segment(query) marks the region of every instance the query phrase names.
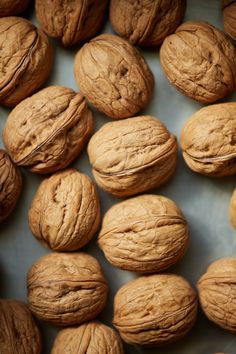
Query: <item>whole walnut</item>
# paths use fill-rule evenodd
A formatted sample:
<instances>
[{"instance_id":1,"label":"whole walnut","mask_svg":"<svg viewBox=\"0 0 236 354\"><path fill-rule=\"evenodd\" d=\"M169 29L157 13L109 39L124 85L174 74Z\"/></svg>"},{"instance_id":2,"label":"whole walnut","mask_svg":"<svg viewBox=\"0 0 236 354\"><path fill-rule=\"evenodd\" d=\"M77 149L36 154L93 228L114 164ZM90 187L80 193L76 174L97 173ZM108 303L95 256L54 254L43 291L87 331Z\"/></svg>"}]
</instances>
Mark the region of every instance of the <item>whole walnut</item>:
<instances>
[{"instance_id":1,"label":"whole walnut","mask_svg":"<svg viewBox=\"0 0 236 354\"><path fill-rule=\"evenodd\" d=\"M201 21L191 21L185 23L178 27L175 33L167 37L164 41L160 51L160 58L162 67L167 77L172 84L184 94L197 101L204 103L212 103L228 95L233 92L236 86L236 50L228 37L221 31L209 23Z\"/></svg>"},{"instance_id":2,"label":"whole walnut","mask_svg":"<svg viewBox=\"0 0 236 354\"><path fill-rule=\"evenodd\" d=\"M208 318L210 320L221 327L234 333L236 333L236 314L235 316L236 307L234 299L236 298L236 258L222 258L212 263L208 268L205 274L200 279L197 284L201 306L205 314Z\"/></svg>"},{"instance_id":3,"label":"whole walnut","mask_svg":"<svg viewBox=\"0 0 236 354\"><path fill-rule=\"evenodd\" d=\"M59 39L66 47L89 39L96 35L101 28L104 22L108 1L109 0L85 0L87 1L79 0L36 0L35 4L37 17L42 26L43 30L51 37Z\"/></svg>"},{"instance_id":4,"label":"whole walnut","mask_svg":"<svg viewBox=\"0 0 236 354\"><path fill-rule=\"evenodd\" d=\"M140 0L142 1L134 0L111 0L110 7L110 20L115 31L127 39L132 43L144 46L154 46L159 45L162 43L166 36L174 32L181 22L185 13L186 5L186 0Z\"/></svg>"},{"instance_id":5,"label":"whole walnut","mask_svg":"<svg viewBox=\"0 0 236 354\"><path fill-rule=\"evenodd\" d=\"M19 301L10 299L0 299L0 354L41 354L41 337L39 331L35 322L27 306L23 303Z\"/></svg>"},{"instance_id":6,"label":"whole walnut","mask_svg":"<svg viewBox=\"0 0 236 354\"><path fill-rule=\"evenodd\" d=\"M231 175L236 173L236 122L235 118L236 112L236 103L227 103L212 105L201 109L191 116L182 129L181 134L180 141L183 152L183 156L189 168L196 172L207 175L217 177Z\"/></svg>"},{"instance_id":7,"label":"whole walnut","mask_svg":"<svg viewBox=\"0 0 236 354\"><path fill-rule=\"evenodd\" d=\"M229 213L230 217L230 221L233 227L236 228L236 188L235 188L230 201Z\"/></svg>"},{"instance_id":8,"label":"whole walnut","mask_svg":"<svg viewBox=\"0 0 236 354\"><path fill-rule=\"evenodd\" d=\"M0 91L0 103L6 106L14 106L40 88L49 76L53 62L53 51L47 37L44 32L38 29L30 22L22 18L16 17L6 17L0 19Z\"/></svg>"},{"instance_id":9,"label":"whole walnut","mask_svg":"<svg viewBox=\"0 0 236 354\"><path fill-rule=\"evenodd\" d=\"M98 228L100 220L100 208L98 196L95 186L89 177L73 169L68 169L57 173L42 181L34 198L29 213L29 225L32 232L36 237L50 248L59 251L73 251L82 247L88 243L94 235Z\"/></svg>"},{"instance_id":10,"label":"whole walnut","mask_svg":"<svg viewBox=\"0 0 236 354\"><path fill-rule=\"evenodd\" d=\"M132 46L129 42L117 36L109 34L102 34L83 46L76 56L74 69L76 80L82 92L91 103L100 111L112 118L118 119L131 117L147 106L152 96L154 85L154 77L147 63L138 50Z\"/></svg>"},{"instance_id":11,"label":"whole walnut","mask_svg":"<svg viewBox=\"0 0 236 354\"><path fill-rule=\"evenodd\" d=\"M236 40L236 1L234 0L222 0L223 19L224 27L225 32L233 39Z\"/></svg>"},{"instance_id":12,"label":"whole walnut","mask_svg":"<svg viewBox=\"0 0 236 354\"><path fill-rule=\"evenodd\" d=\"M97 321L93 321L81 325L77 327L73 327L64 329L60 331L56 338L52 349L51 354L60 354L64 353L69 354L83 354L87 353L96 354L124 354L122 343L117 333L111 328Z\"/></svg>"},{"instance_id":13,"label":"whole walnut","mask_svg":"<svg viewBox=\"0 0 236 354\"><path fill-rule=\"evenodd\" d=\"M158 346L168 344L177 341L186 335L194 325L197 314L197 297L195 292L187 281L183 278L179 276L170 274L161 274L141 277L129 282L121 287L116 294L114 302L114 315L113 322L115 326L119 331L122 338L127 343L145 346Z\"/></svg>"},{"instance_id":14,"label":"whole walnut","mask_svg":"<svg viewBox=\"0 0 236 354\"><path fill-rule=\"evenodd\" d=\"M24 11L28 5L29 4L29 0L1 0L0 3L0 17L2 17L16 15Z\"/></svg>"},{"instance_id":15,"label":"whole walnut","mask_svg":"<svg viewBox=\"0 0 236 354\"><path fill-rule=\"evenodd\" d=\"M170 133L161 121L150 116L141 116L133 118L107 123L93 135L88 145L88 153L94 176L98 184L106 191L117 196L130 196L159 186L166 182L173 174L176 168L177 156L177 144L175 136Z\"/></svg>"},{"instance_id":16,"label":"whole walnut","mask_svg":"<svg viewBox=\"0 0 236 354\"><path fill-rule=\"evenodd\" d=\"M95 318L103 309L106 303L108 290L108 285L98 261L93 257L85 253L51 253L42 257L33 265L29 271L27 280L28 300L30 309L35 316L43 320L59 325L65 325L65 326L77 324L88 321Z\"/></svg>"},{"instance_id":17,"label":"whole walnut","mask_svg":"<svg viewBox=\"0 0 236 354\"><path fill-rule=\"evenodd\" d=\"M88 108L85 98L80 94L68 88L60 86L50 86L40 91L22 102L13 109L7 119L3 133L3 140L6 148L13 161L20 166L27 167L30 171L43 174L52 172L66 167L77 157L84 147L93 130L93 118L92 113Z\"/></svg>"},{"instance_id":18,"label":"whole walnut","mask_svg":"<svg viewBox=\"0 0 236 354\"><path fill-rule=\"evenodd\" d=\"M122 269L143 273L158 272L167 268L174 264L182 258L187 248L189 236L187 223L182 213L176 204L171 200L163 196L151 195L142 195L121 202L111 207L105 215L103 221L102 228L99 235L98 242L106 257L111 264Z\"/></svg>"},{"instance_id":19,"label":"whole walnut","mask_svg":"<svg viewBox=\"0 0 236 354\"><path fill-rule=\"evenodd\" d=\"M4 150L0 150L0 222L6 219L11 213L14 209L20 196L22 188L22 180L21 176L20 171L13 163L8 155Z\"/></svg>"}]
</instances>

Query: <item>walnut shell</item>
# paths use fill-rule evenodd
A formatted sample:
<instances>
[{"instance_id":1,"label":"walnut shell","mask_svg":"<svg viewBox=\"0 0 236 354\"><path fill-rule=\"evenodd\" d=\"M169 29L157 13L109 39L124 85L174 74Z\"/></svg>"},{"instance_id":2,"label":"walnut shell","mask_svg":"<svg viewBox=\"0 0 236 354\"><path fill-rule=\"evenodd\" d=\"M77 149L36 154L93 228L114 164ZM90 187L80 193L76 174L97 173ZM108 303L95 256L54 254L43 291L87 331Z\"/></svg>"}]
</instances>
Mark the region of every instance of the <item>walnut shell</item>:
<instances>
[{"instance_id":1,"label":"walnut shell","mask_svg":"<svg viewBox=\"0 0 236 354\"><path fill-rule=\"evenodd\" d=\"M140 277L126 284L120 288L115 297L114 304L114 316L113 323L119 331L122 338L126 343L148 346L156 346L168 344L178 340L185 336L193 326L195 322L197 314L197 297L194 291L186 280L180 276L169 274L163 274L161 275L153 275Z\"/></svg>"},{"instance_id":2,"label":"walnut shell","mask_svg":"<svg viewBox=\"0 0 236 354\"><path fill-rule=\"evenodd\" d=\"M212 263L208 268L205 274L200 279L197 284L201 306L205 314L208 318L210 320L221 327L234 333L236 333L236 306L235 302L236 294L236 258L222 258Z\"/></svg>"},{"instance_id":3,"label":"walnut shell","mask_svg":"<svg viewBox=\"0 0 236 354\"><path fill-rule=\"evenodd\" d=\"M30 97L26 99L14 108L8 117L4 128L3 137L4 143L8 152L15 163L20 166L27 167L30 171L38 173L49 173L66 167L77 157L84 147L93 130L93 118L92 113L88 108L87 104L83 96L66 87L56 86L51 86L42 90Z\"/></svg>"},{"instance_id":4,"label":"walnut shell","mask_svg":"<svg viewBox=\"0 0 236 354\"><path fill-rule=\"evenodd\" d=\"M207 175L217 177L231 175L236 173L236 137L235 133L236 129L236 122L235 118L236 112L236 103L224 103L209 106L201 109L191 116L182 129L181 134L180 141L183 152L183 156L189 168L196 172Z\"/></svg>"},{"instance_id":5,"label":"walnut shell","mask_svg":"<svg viewBox=\"0 0 236 354\"><path fill-rule=\"evenodd\" d=\"M95 258L85 253L51 253L40 258L31 268L28 274L27 283L29 307L35 316L43 320L59 325L73 325L88 321L95 318L103 309L106 303L108 290L108 286L99 263Z\"/></svg>"},{"instance_id":6,"label":"walnut shell","mask_svg":"<svg viewBox=\"0 0 236 354\"><path fill-rule=\"evenodd\" d=\"M233 39L236 40L236 1L234 0L222 0L223 20L224 27L224 31Z\"/></svg>"},{"instance_id":7,"label":"walnut shell","mask_svg":"<svg viewBox=\"0 0 236 354\"><path fill-rule=\"evenodd\" d=\"M49 76L53 62L53 51L46 35L42 31L38 29L30 22L22 18L16 17L6 17L0 19L0 71L1 75L0 84L0 103L7 106L14 106L40 88Z\"/></svg>"},{"instance_id":8,"label":"walnut shell","mask_svg":"<svg viewBox=\"0 0 236 354\"><path fill-rule=\"evenodd\" d=\"M206 22L200 21L191 21L183 24L177 28L176 32L165 39L161 48L160 53L161 64L165 74L171 83L184 94L197 101L204 103L212 103L228 95L233 92L236 86L236 50L228 37L220 30Z\"/></svg>"},{"instance_id":9,"label":"walnut shell","mask_svg":"<svg viewBox=\"0 0 236 354\"><path fill-rule=\"evenodd\" d=\"M29 0L3 0L5 1L0 1L0 17L2 17L16 15L24 11L28 5L29 4Z\"/></svg>"},{"instance_id":10,"label":"walnut shell","mask_svg":"<svg viewBox=\"0 0 236 354\"><path fill-rule=\"evenodd\" d=\"M79 327L67 328L60 331L55 340L52 350L51 354L60 354L64 353L69 354L86 354L84 353L99 354L101 353L106 354L124 354L122 343L117 333L111 328L97 321L93 321L80 325Z\"/></svg>"},{"instance_id":11,"label":"walnut shell","mask_svg":"<svg viewBox=\"0 0 236 354\"><path fill-rule=\"evenodd\" d=\"M34 198L29 213L29 225L32 232L38 239L54 250L61 251L72 251L77 250L87 244L94 235L98 228L100 221L100 208L98 196L95 186L88 176L81 173L74 169L68 169L57 173L42 181Z\"/></svg>"},{"instance_id":12,"label":"walnut shell","mask_svg":"<svg viewBox=\"0 0 236 354\"><path fill-rule=\"evenodd\" d=\"M115 31L127 39L132 43L144 46L154 46L159 45L162 43L166 36L174 32L181 22L185 13L186 5L186 0L143 0L139 1L129 0L111 0L110 7L110 20Z\"/></svg>"},{"instance_id":13,"label":"walnut shell","mask_svg":"<svg viewBox=\"0 0 236 354\"><path fill-rule=\"evenodd\" d=\"M37 17L42 26L43 30L51 37L59 39L66 47L86 40L95 36L102 26L104 22L108 0L89 0L85 1L81 0L36 0L35 4Z\"/></svg>"},{"instance_id":14,"label":"walnut shell","mask_svg":"<svg viewBox=\"0 0 236 354\"><path fill-rule=\"evenodd\" d=\"M229 211L230 221L233 227L236 228L236 188L235 188L230 201Z\"/></svg>"},{"instance_id":15,"label":"walnut shell","mask_svg":"<svg viewBox=\"0 0 236 354\"><path fill-rule=\"evenodd\" d=\"M13 163L8 155L4 150L0 150L0 222L6 219L11 213L14 209L20 196L22 189L22 180L21 176L20 171Z\"/></svg>"},{"instance_id":16,"label":"walnut shell","mask_svg":"<svg viewBox=\"0 0 236 354\"><path fill-rule=\"evenodd\" d=\"M124 120L107 123L93 135L88 145L88 153L94 176L98 184L106 191L117 196L127 196L136 194L159 186L166 182L173 174L176 168L177 156L177 144L175 136L170 133L161 121L150 116L140 116Z\"/></svg>"},{"instance_id":17,"label":"walnut shell","mask_svg":"<svg viewBox=\"0 0 236 354\"><path fill-rule=\"evenodd\" d=\"M1 354L41 354L41 337L39 331L35 322L27 306L23 303L19 301L10 299L0 299L0 350Z\"/></svg>"},{"instance_id":18,"label":"walnut shell","mask_svg":"<svg viewBox=\"0 0 236 354\"><path fill-rule=\"evenodd\" d=\"M163 196L151 195L141 195L121 202L111 207L105 215L103 221L102 228L99 235L98 242L106 257L111 264L125 270L144 273L157 272L168 268L182 258L185 253L188 243L189 236L187 223L181 211L173 201Z\"/></svg>"},{"instance_id":19,"label":"walnut shell","mask_svg":"<svg viewBox=\"0 0 236 354\"><path fill-rule=\"evenodd\" d=\"M88 100L100 111L112 118L117 119L131 117L147 106L152 96L154 85L154 77L147 63L138 50L125 40L117 36L109 34L103 34L93 39L82 47L76 56L74 69L76 80L81 90Z\"/></svg>"}]
</instances>

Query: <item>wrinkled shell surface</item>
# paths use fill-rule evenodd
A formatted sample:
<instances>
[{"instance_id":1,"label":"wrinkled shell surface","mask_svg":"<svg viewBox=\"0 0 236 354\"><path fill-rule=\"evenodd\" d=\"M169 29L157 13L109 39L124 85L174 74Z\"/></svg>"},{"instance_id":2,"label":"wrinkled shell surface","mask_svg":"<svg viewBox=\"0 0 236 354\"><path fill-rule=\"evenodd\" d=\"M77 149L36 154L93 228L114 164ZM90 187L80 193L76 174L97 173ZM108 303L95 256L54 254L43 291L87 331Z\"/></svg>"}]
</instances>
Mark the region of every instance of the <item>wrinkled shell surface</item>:
<instances>
[{"instance_id":1,"label":"wrinkled shell surface","mask_svg":"<svg viewBox=\"0 0 236 354\"><path fill-rule=\"evenodd\" d=\"M84 41L94 36L101 28L103 24L105 16L108 0L62 0L36 0L36 14L38 19L41 24L44 31L50 36L61 40L64 46L69 46Z\"/></svg>"},{"instance_id":2,"label":"wrinkled shell surface","mask_svg":"<svg viewBox=\"0 0 236 354\"><path fill-rule=\"evenodd\" d=\"M12 162L9 156L4 150L0 150L0 223L8 217L15 207L21 193L22 187L22 180L21 175L19 170Z\"/></svg>"},{"instance_id":3,"label":"wrinkled shell surface","mask_svg":"<svg viewBox=\"0 0 236 354\"><path fill-rule=\"evenodd\" d=\"M141 273L157 272L169 267L182 258L186 250L188 243L188 228L186 220L180 210L174 202L167 198L155 195L142 195L137 197L126 200L111 207L105 215L99 237L98 241L100 246L109 262L120 268Z\"/></svg>"},{"instance_id":4,"label":"wrinkled shell surface","mask_svg":"<svg viewBox=\"0 0 236 354\"><path fill-rule=\"evenodd\" d=\"M97 230L100 220L100 209L98 195L96 191L95 186L89 177L73 169L68 169L57 173L46 179L41 183L35 196L29 211L29 225L33 234L41 241L47 244L51 249L59 251L71 251L79 249L88 243Z\"/></svg>"},{"instance_id":5,"label":"wrinkled shell surface","mask_svg":"<svg viewBox=\"0 0 236 354\"><path fill-rule=\"evenodd\" d=\"M235 189L231 198L230 202L229 213L230 217L230 221L233 227L236 228L236 189Z\"/></svg>"},{"instance_id":6,"label":"wrinkled shell surface","mask_svg":"<svg viewBox=\"0 0 236 354\"><path fill-rule=\"evenodd\" d=\"M93 130L93 118L92 113L88 108L87 104L83 96L68 88L57 86L51 86L42 90L25 100L15 107L9 115L4 128L3 138L6 148L12 159L17 165L29 168L32 172L41 173L49 173L66 167L77 157L84 147Z\"/></svg>"},{"instance_id":7,"label":"wrinkled shell surface","mask_svg":"<svg viewBox=\"0 0 236 354\"><path fill-rule=\"evenodd\" d=\"M173 33L182 20L186 6L186 0L143 0L139 1L127 0L111 0L110 9L110 18L112 25L116 32L128 39L131 43L146 46L151 46L160 45L168 34Z\"/></svg>"},{"instance_id":8,"label":"wrinkled shell surface","mask_svg":"<svg viewBox=\"0 0 236 354\"><path fill-rule=\"evenodd\" d=\"M142 55L127 41L117 36L108 34L103 34L93 39L82 47L75 58L75 78L82 92L93 105L100 111L113 118L117 119L131 117L144 108L151 99L154 85L154 77Z\"/></svg>"},{"instance_id":9,"label":"wrinkled shell surface","mask_svg":"<svg viewBox=\"0 0 236 354\"><path fill-rule=\"evenodd\" d=\"M1 0L0 3L0 17L16 15L20 13L25 10L29 3L29 0Z\"/></svg>"},{"instance_id":10,"label":"wrinkled shell surface","mask_svg":"<svg viewBox=\"0 0 236 354\"><path fill-rule=\"evenodd\" d=\"M51 354L60 354L64 353L69 354L86 354L84 353L93 354L124 354L122 343L117 333L111 328L97 321L92 321L94 322L89 322L79 326L80 327L67 328L60 331L55 340L52 350Z\"/></svg>"},{"instance_id":11,"label":"wrinkled shell surface","mask_svg":"<svg viewBox=\"0 0 236 354\"><path fill-rule=\"evenodd\" d=\"M1 299L0 302L0 354L41 354L41 337L39 331L33 318L27 306L23 303L19 301L15 300L9 300Z\"/></svg>"},{"instance_id":12,"label":"wrinkled shell surface","mask_svg":"<svg viewBox=\"0 0 236 354\"><path fill-rule=\"evenodd\" d=\"M236 1L234 0L224 0L222 1L223 17L224 29L227 34L233 39L236 40Z\"/></svg>"},{"instance_id":13,"label":"wrinkled shell surface","mask_svg":"<svg viewBox=\"0 0 236 354\"><path fill-rule=\"evenodd\" d=\"M176 168L177 156L177 144L175 136L170 133L161 121L150 116L140 116L124 120L107 123L94 134L89 143L88 148L89 159L93 169L94 176L97 182L103 189L112 194L119 196L127 196L136 194L159 186L166 182L173 174Z\"/></svg>"},{"instance_id":14,"label":"wrinkled shell surface","mask_svg":"<svg viewBox=\"0 0 236 354\"><path fill-rule=\"evenodd\" d=\"M170 82L186 95L202 103L212 103L230 94L236 88L236 50L227 36L218 29L206 22L195 21L185 23L178 27L175 33L167 37L163 43L160 53L161 65L166 75Z\"/></svg>"},{"instance_id":15,"label":"wrinkled shell surface","mask_svg":"<svg viewBox=\"0 0 236 354\"><path fill-rule=\"evenodd\" d=\"M14 106L40 88L49 76L53 62L53 55L52 48L46 36L42 31L38 29L30 22L22 18L16 17L6 17L0 19L0 99L0 103L7 106Z\"/></svg>"},{"instance_id":16,"label":"wrinkled shell surface","mask_svg":"<svg viewBox=\"0 0 236 354\"><path fill-rule=\"evenodd\" d=\"M225 103L209 106L201 109L191 116L182 129L180 141L183 152L183 156L188 166L194 171L203 174L217 177L231 175L236 173L236 103Z\"/></svg>"},{"instance_id":17,"label":"wrinkled shell surface","mask_svg":"<svg viewBox=\"0 0 236 354\"><path fill-rule=\"evenodd\" d=\"M197 298L194 291L186 280L179 276L168 274L154 275L146 277L140 277L122 286L115 296L114 305L114 316L113 323L119 331L122 339L128 343L149 346L165 345L180 339L186 335L195 323L197 312Z\"/></svg>"},{"instance_id":18,"label":"wrinkled shell surface","mask_svg":"<svg viewBox=\"0 0 236 354\"><path fill-rule=\"evenodd\" d=\"M59 325L70 325L82 323L95 318L103 309L106 303L107 298L108 286L98 261L93 257L84 253L52 253L40 258L31 268L28 274L28 300L31 311L40 319Z\"/></svg>"},{"instance_id":19,"label":"wrinkled shell surface","mask_svg":"<svg viewBox=\"0 0 236 354\"><path fill-rule=\"evenodd\" d=\"M200 302L203 310L208 319L225 329L236 333L236 301L235 303L236 295L236 258L222 258L212 263L208 268L205 274L199 279L197 287L198 287Z\"/></svg>"}]
</instances>

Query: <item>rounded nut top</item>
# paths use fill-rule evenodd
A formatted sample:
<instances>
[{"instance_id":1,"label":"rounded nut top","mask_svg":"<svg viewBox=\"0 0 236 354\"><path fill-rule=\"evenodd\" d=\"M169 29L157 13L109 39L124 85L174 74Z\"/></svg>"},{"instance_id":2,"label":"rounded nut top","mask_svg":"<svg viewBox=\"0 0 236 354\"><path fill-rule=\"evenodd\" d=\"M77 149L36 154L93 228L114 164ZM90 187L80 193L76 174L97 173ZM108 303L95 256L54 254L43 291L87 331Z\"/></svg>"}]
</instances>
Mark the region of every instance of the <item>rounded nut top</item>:
<instances>
[{"instance_id":1,"label":"rounded nut top","mask_svg":"<svg viewBox=\"0 0 236 354\"><path fill-rule=\"evenodd\" d=\"M29 0L5 0L0 2L0 17L16 15L24 11L28 5L29 4Z\"/></svg>"},{"instance_id":2,"label":"rounded nut top","mask_svg":"<svg viewBox=\"0 0 236 354\"><path fill-rule=\"evenodd\" d=\"M233 227L236 228L236 187L233 193L231 198L230 203L229 211L230 221Z\"/></svg>"},{"instance_id":3,"label":"rounded nut top","mask_svg":"<svg viewBox=\"0 0 236 354\"><path fill-rule=\"evenodd\" d=\"M96 108L110 117L119 119L124 118L131 117L144 108L150 100L152 95L154 84L154 77L145 60L136 48L135 48L127 41L117 36L109 34L102 34L84 45L76 55L74 68L76 80L81 90L86 97Z\"/></svg>"},{"instance_id":4,"label":"rounded nut top","mask_svg":"<svg viewBox=\"0 0 236 354\"><path fill-rule=\"evenodd\" d=\"M236 1L234 0L222 0L223 19L224 29L227 34L233 39L236 40Z\"/></svg>"},{"instance_id":5,"label":"rounded nut top","mask_svg":"<svg viewBox=\"0 0 236 354\"><path fill-rule=\"evenodd\" d=\"M235 118L236 112L236 103L224 103L209 106L201 109L191 116L182 129L180 141L185 161L190 168L195 171L203 174L217 177L222 176L231 175L236 173L236 122Z\"/></svg>"},{"instance_id":6,"label":"rounded nut top","mask_svg":"<svg viewBox=\"0 0 236 354\"><path fill-rule=\"evenodd\" d=\"M153 275L144 277L140 277L126 284L120 288L115 297L114 304L114 314L113 323L119 331L123 340L129 343L150 346L162 345L170 343L180 339L186 335L192 327L195 322L197 313L197 298L194 291L186 280L180 276L169 274L164 274L160 275Z\"/></svg>"},{"instance_id":7,"label":"rounded nut top","mask_svg":"<svg viewBox=\"0 0 236 354\"><path fill-rule=\"evenodd\" d=\"M164 41L160 53L161 65L168 79L182 92L191 98L203 103L212 103L230 94L236 88L236 50L228 37L218 29L206 22L200 21L191 21L185 23L178 27L175 33L169 36Z\"/></svg>"},{"instance_id":8,"label":"rounded nut top","mask_svg":"<svg viewBox=\"0 0 236 354\"><path fill-rule=\"evenodd\" d=\"M66 87L58 86L50 86L40 91L22 102L13 109L7 119L3 133L3 140L7 150L14 162L18 165L26 167L33 172L40 173L49 173L64 168L74 160L82 150L93 130L93 118L92 113L88 108L87 104L83 96Z\"/></svg>"}]
</instances>

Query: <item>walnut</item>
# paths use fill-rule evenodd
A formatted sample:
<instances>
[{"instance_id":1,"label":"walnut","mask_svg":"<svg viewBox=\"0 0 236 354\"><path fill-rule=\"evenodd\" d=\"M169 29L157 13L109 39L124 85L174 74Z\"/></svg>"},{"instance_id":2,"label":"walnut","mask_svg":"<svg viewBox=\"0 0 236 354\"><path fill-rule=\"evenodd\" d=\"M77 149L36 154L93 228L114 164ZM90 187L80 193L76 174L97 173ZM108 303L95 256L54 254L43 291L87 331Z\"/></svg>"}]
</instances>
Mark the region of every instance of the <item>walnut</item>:
<instances>
[{"instance_id":1,"label":"walnut","mask_svg":"<svg viewBox=\"0 0 236 354\"><path fill-rule=\"evenodd\" d=\"M107 326L97 321L93 321L80 325L79 327L67 328L60 331L55 340L52 350L51 354L60 354L64 353L69 354L75 354L73 353L81 354L90 353L97 354L101 353L108 354L124 354L122 343L118 335L114 330Z\"/></svg>"},{"instance_id":2,"label":"walnut","mask_svg":"<svg viewBox=\"0 0 236 354\"><path fill-rule=\"evenodd\" d=\"M21 175L19 170L12 162L9 156L4 150L0 150L0 222L6 219L11 213L14 209L21 193L22 187L22 180Z\"/></svg>"},{"instance_id":3,"label":"walnut","mask_svg":"<svg viewBox=\"0 0 236 354\"><path fill-rule=\"evenodd\" d=\"M93 130L93 119L92 112L88 109L87 104L83 96L68 88L57 86L50 86L40 91L22 102L13 109L6 122L3 134L4 143L8 152L15 163L20 166L27 167L30 171L38 173L49 173L66 167L77 157L84 147Z\"/></svg>"},{"instance_id":4,"label":"walnut","mask_svg":"<svg viewBox=\"0 0 236 354\"><path fill-rule=\"evenodd\" d=\"M70 325L79 324L95 318L103 309L106 303L108 290L108 285L98 261L93 257L84 253L51 253L40 258L31 268L28 274L27 282L29 306L34 315L43 320L59 325Z\"/></svg>"},{"instance_id":5,"label":"walnut","mask_svg":"<svg viewBox=\"0 0 236 354\"><path fill-rule=\"evenodd\" d=\"M187 334L194 324L197 316L197 297L194 291L186 280L180 276L169 274L163 274L159 275L153 275L140 277L126 284L120 288L115 297L114 304L114 316L113 323L119 331L122 338L126 343L148 346L153 346L164 345L179 340Z\"/></svg>"},{"instance_id":6,"label":"walnut","mask_svg":"<svg viewBox=\"0 0 236 354\"><path fill-rule=\"evenodd\" d=\"M75 61L75 78L82 92L93 105L100 111L113 118L117 119L131 117L144 108L149 102L152 95L154 84L154 77L145 60L138 51L127 41L117 36L109 34L103 34L93 39L82 47L76 56Z\"/></svg>"},{"instance_id":7,"label":"walnut","mask_svg":"<svg viewBox=\"0 0 236 354\"><path fill-rule=\"evenodd\" d=\"M0 17L2 17L16 15L24 11L28 5L29 4L29 0L3 0L5 1L0 1Z\"/></svg>"},{"instance_id":8,"label":"walnut","mask_svg":"<svg viewBox=\"0 0 236 354\"><path fill-rule=\"evenodd\" d=\"M236 228L236 187L231 198L230 202L229 213L230 217L230 221L233 227Z\"/></svg>"},{"instance_id":9,"label":"walnut","mask_svg":"<svg viewBox=\"0 0 236 354\"><path fill-rule=\"evenodd\" d=\"M166 182L173 174L176 168L177 156L177 144L175 136L170 133L161 121L150 116L140 116L133 118L107 123L94 134L89 143L88 148L89 159L92 166L94 176L98 184L105 190L117 196L127 196L136 194L159 186Z\"/></svg>"},{"instance_id":10,"label":"walnut","mask_svg":"<svg viewBox=\"0 0 236 354\"><path fill-rule=\"evenodd\" d=\"M39 331L33 318L27 306L23 303L19 301L10 299L0 299L0 350L1 354L41 354L41 337Z\"/></svg>"},{"instance_id":11,"label":"walnut","mask_svg":"<svg viewBox=\"0 0 236 354\"><path fill-rule=\"evenodd\" d=\"M236 1L234 0L222 0L223 17L224 29L227 34L233 39L236 40Z\"/></svg>"},{"instance_id":12,"label":"walnut","mask_svg":"<svg viewBox=\"0 0 236 354\"><path fill-rule=\"evenodd\" d=\"M87 40L95 35L102 27L105 17L108 1L109 0L89 0L85 1L81 0L36 0L36 14L38 19L41 24L44 31L51 37L56 38L62 41L63 45L68 46Z\"/></svg>"},{"instance_id":13,"label":"walnut","mask_svg":"<svg viewBox=\"0 0 236 354\"><path fill-rule=\"evenodd\" d=\"M212 103L228 95L233 92L236 86L236 50L227 36L218 29L206 22L200 21L191 21L183 24L177 28L176 32L165 39L161 48L160 53L161 64L165 74L171 83L178 89L186 95L195 100L204 103Z\"/></svg>"},{"instance_id":14,"label":"walnut","mask_svg":"<svg viewBox=\"0 0 236 354\"><path fill-rule=\"evenodd\" d=\"M235 133L236 127L236 122L235 118L236 112L236 103L223 103L209 106L201 109L191 116L182 129L180 141L183 152L183 156L188 166L194 171L203 174L217 177L231 175L236 173L236 137Z\"/></svg>"},{"instance_id":15,"label":"walnut","mask_svg":"<svg viewBox=\"0 0 236 354\"><path fill-rule=\"evenodd\" d=\"M154 46L159 45L162 43L166 36L174 32L181 22L185 13L186 5L186 0L143 0L139 1L127 0L111 0L110 7L110 20L115 31L126 38L132 43L144 46Z\"/></svg>"},{"instance_id":16,"label":"walnut","mask_svg":"<svg viewBox=\"0 0 236 354\"><path fill-rule=\"evenodd\" d=\"M222 258L212 263L208 268L205 274L200 279L197 285L199 293L200 302L203 310L208 319L221 327L234 333L236 333L236 318L235 314L236 308L235 302L236 294L236 258Z\"/></svg>"},{"instance_id":17,"label":"walnut","mask_svg":"<svg viewBox=\"0 0 236 354\"><path fill-rule=\"evenodd\" d=\"M0 103L7 106L14 106L40 88L49 76L52 67L53 59L53 55L52 48L46 36L42 31L38 29L30 22L24 19L17 17L6 17L0 19L0 71L1 75L0 84Z\"/></svg>"},{"instance_id":18,"label":"walnut","mask_svg":"<svg viewBox=\"0 0 236 354\"><path fill-rule=\"evenodd\" d=\"M106 257L111 264L122 269L143 273L158 272L169 267L182 258L188 245L188 228L187 223L181 211L173 201L165 197L154 195L142 195L121 202L111 207L105 215L99 237L98 242Z\"/></svg>"},{"instance_id":19,"label":"walnut","mask_svg":"<svg viewBox=\"0 0 236 354\"><path fill-rule=\"evenodd\" d=\"M57 173L46 179L41 183L35 196L29 211L29 225L33 234L41 241L54 250L61 251L71 251L79 249L88 243L94 235L98 228L100 220L100 209L98 195L95 186L92 182L89 177L73 169L68 169Z\"/></svg>"}]
</instances>

